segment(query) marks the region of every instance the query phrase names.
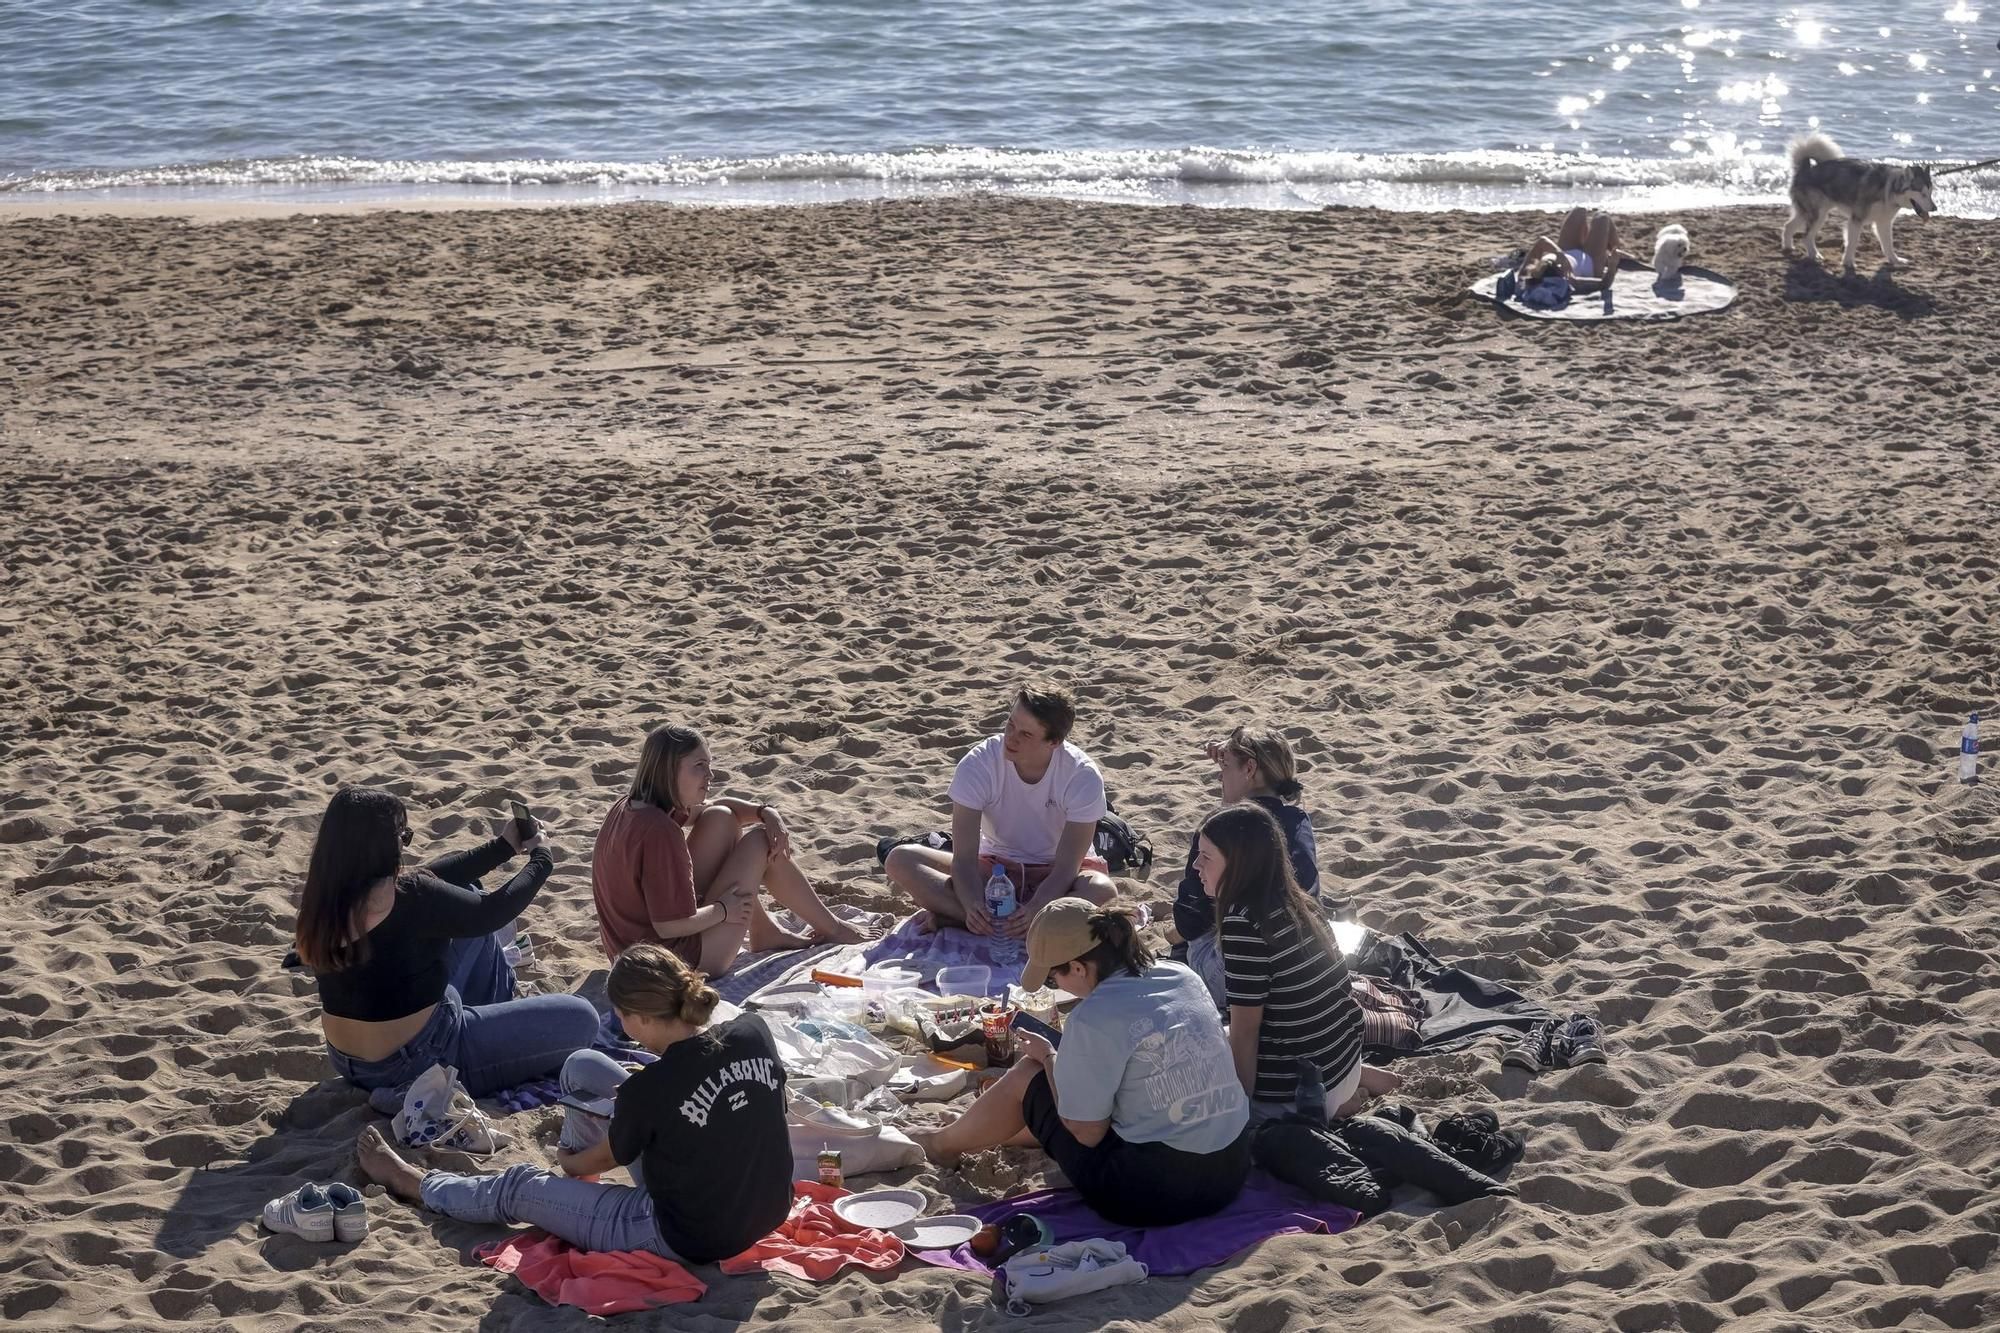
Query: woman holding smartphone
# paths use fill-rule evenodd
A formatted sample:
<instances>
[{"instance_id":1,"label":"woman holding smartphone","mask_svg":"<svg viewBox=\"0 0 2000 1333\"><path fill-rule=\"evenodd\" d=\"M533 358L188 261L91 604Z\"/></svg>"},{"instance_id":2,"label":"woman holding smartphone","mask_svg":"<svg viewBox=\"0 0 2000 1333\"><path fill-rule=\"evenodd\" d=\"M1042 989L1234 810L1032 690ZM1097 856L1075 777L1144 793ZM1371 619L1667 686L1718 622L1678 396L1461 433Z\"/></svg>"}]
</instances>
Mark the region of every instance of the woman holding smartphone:
<instances>
[{"instance_id":1,"label":"woman holding smartphone","mask_svg":"<svg viewBox=\"0 0 2000 1333\"><path fill-rule=\"evenodd\" d=\"M800 947L815 941L856 943L867 936L832 915L793 858L789 831L776 806L710 794L714 764L701 734L687 727L665 726L647 736L629 791L611 807L597 838L592 859L592 885L604 950L611 961L636 942L661 942L695 970L714 977L726 972L741 952ZM786 932L768 915L760 899L760 888L806 923L810 936Z\"/></svg>"},{"instance_id":2,"label":"woman holding smartphone","mask_svg":"<svg viewBox=\"0 0 2000 1333\"><path fill-rule=\"evenodd\" d=\"M1127 915L1080 898L1059 898L1042 909L1028 928L1024 990L1053 984L1081 998L1064 1023L1060 1050L1026 1028L1016 1031L1017 1063L956 1120L929 1134L913 1135L936 1163L999 1145L1041 1145L1092 1209L1114 1224L1167 1226L1218 1212L1240 1193L1251 1162L1248 1108L1213 1004L1199 978L1180 964L1155 961Z\"/></svg>"},{"instance_id":3,"label":"woman holding smartphone","mask_svg":"<svg viewBox=\"0 0 2000 1333\"><path fill-rule=\"evenodd\" d=\"M498 947L489 938L532 904L554 863L536 827L525 832L510 820L496 838L418 869L402 871L401 855L412 839L406 809L398 796L376 789L343 786L330 800L315 840L297 919L295 949L318 981L329 1060L340 1077L371 1092L378 1109L395 1109L406 1086L436 1062L455 1067L467 1091L479 1097L558 1070L569 1054L592 1043L600 1022L594 1006L578 995L554 994L468 1004L450 978L467 970L467 954ZM471 885L525 850L529 862L502 887L484 895Z\"/></svg>"}]
</instances>

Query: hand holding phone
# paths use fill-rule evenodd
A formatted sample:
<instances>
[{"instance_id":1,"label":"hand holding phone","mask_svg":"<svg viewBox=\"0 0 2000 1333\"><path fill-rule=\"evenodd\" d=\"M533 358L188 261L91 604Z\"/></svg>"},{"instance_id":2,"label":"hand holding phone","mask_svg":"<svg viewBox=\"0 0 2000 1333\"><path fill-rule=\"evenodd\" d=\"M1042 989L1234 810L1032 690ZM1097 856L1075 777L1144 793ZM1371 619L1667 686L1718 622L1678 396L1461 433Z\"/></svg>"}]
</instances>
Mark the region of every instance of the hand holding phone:
<instances>
[{"instance_id":1,"label":"hand holding phone","mask_svg":"<svg viewBox=\"0 0 2000 1333\"><path fill-rule=\"evenodd\" d=\"M536 839L540 831L538 826L527 806L519 800L509 800L514 826L516 850L520 850Z\"/></svg>"},{"instance_id":2,"label":"hand holding phone","mask_svg":"<svg viewBox=\"0 0 2000 1333\"><path fill-rule=\"evenodd\" d=\"M1013 1016L1010 1025L1016 1032L1028 1032L1040 1037L1052 1048L1059 1047L1061 1039L1060 1030L1042 1021L1024 1010L1019 1010Z\"/></svg>"}]
</instances>

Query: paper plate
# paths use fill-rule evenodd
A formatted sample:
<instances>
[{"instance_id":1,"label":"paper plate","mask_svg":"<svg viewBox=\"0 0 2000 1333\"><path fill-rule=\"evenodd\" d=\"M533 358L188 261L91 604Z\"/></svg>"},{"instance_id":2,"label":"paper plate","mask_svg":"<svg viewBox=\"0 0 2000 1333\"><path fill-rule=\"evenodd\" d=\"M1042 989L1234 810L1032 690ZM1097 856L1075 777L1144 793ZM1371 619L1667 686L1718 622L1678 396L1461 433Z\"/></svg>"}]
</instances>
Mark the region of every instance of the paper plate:
<instances>
[{"instance_id":1,"label":"paper plate","mask_svg":"<svg viewBox=\"0 0 2000 1333\"><path fill-rule=\"evenodd\" d=\"M892 1188L884 1188L845 1196L834 1201L833 1208L836 1214L851 1224L877 1230L891 1231L918 1218L926 1203L925 1196L913 1190Z\"/></svg>"},{"instance_id":2,"label":"paper plate","mask_svg":"<svg viewBox=\"0 0 2000 1333\"><path fill-rule=\"evenodd\" d=\"M977 1218L962 1214L919 1218L894 1228L894 1234L905 1240L909 1248L917 1250L940 1250L949 1249L969 1241L983 1225Z\"/></svg>"}]
</instances>

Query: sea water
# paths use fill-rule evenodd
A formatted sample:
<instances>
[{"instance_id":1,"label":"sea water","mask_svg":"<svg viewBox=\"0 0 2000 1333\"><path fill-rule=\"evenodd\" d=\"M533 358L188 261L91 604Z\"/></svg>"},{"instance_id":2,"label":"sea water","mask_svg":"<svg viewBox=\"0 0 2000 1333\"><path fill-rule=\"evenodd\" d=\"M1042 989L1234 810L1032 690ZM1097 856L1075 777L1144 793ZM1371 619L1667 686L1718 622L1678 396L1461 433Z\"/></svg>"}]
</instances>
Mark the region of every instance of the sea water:
<instances>
[{"instance_id":1,"label":"sea water","mask_svg":"<svg viewBox=\"0 0 2000 1333\"><path fill-rule=\"evenodd\" d=\"M1845 0L1793 5L1726 0L1562 1L1525 6L1462 2L1201 3L1196 0L689 0L669 5L600 0L6 0L0 21L0 193L330 200L393 196L777 203L974 190L1120 201L1314 208L1338 202L1403 208L1543 206L1573 200L1668 208L1777 199L1784 190L1786 142L1820 128L1855 155L1962 161L2000 153L2000 0ZM1941 180L1943 212L2000 215L2000 170Z\"/></svg>"}]
</instances>

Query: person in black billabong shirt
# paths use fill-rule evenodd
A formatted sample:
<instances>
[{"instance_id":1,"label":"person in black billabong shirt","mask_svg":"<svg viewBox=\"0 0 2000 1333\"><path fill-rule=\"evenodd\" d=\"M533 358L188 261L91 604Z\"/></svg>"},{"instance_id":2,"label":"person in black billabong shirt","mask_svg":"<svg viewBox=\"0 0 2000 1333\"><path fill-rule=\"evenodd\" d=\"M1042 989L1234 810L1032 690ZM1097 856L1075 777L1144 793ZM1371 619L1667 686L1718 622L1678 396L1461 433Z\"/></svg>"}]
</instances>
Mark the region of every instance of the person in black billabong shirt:
<instances>
[{"instance_id":1,"label":"person in black billabong shirt","mask_svg":"<svg viewBox=\"0 0 2000 1333\"><path fill-rule=\"evenodd\" d=\"M607 996L629 1035L661 1058L618 1084L607 1133L587 1146L563 1147L556 1156L564 1174L519 1164L494 1175L427 1172L404 1160L375 1125L363 1131L356 1152L364 1171L393 1194L462 1221L535 1225L587 1251L640 1250L691 1263L708 1263L739 1254L776 1229L790 1213L793 1163L785 1110L785 1071L765 1021L751 1013L701 1031L720 999L716 991L666 947L645 941L622 950L607 979ZM579 1051L564 1069L564 1088L576 1091L608 1057ZM577 1179L610 1171L617 1165L632 1166L640 1187Z\"/></svg>"}]
</instances>

